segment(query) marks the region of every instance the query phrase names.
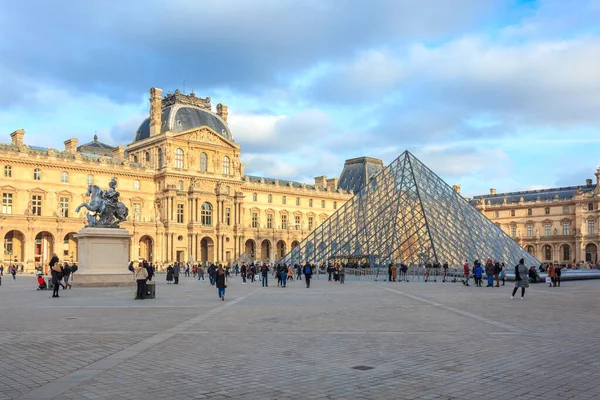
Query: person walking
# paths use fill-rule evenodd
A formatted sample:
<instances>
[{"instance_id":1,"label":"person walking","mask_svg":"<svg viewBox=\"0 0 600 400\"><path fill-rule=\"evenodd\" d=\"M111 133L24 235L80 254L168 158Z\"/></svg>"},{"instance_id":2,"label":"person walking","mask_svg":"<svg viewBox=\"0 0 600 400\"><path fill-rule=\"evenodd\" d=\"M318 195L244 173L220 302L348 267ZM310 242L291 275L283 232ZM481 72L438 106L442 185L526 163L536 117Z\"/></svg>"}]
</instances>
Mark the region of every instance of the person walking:
<instances>
[{"instance_id":1,"label":"person walking","mask_svg":"<svg viewBox=\"0 0 600 400\"><path fill-rule=\"evenodd\" d=\"M447 274L448 272L449 266L448 262L445 262L442 267L443 269L443 278L442 282L445 283L447 278Z\"/></svg>"},{"instance_id":2,"label":"person walking","mask_svg":"<svg viewBox=\"0 0 600 400\"><path fill-rule=\"evenodd\" d=\"M166 270L166 278L167 284L172 284L173 280L174 271L173 266L169 264Z\"/></svg>"},{"instance_id":3,"label":"person walking","mask_svg":"<svg viewBox=\"0 0 600 400\"><path fill-rule=\"evenodd\" d=\"M52 263L51 274L53 286L53 293L52 298L56 298L60 297L58 294L59 289L61 281L63 277L63 270L58 261L58 257L56 257L56 261ZM53 261L55 259L54 258L55 254L53 257Z\"/></svg>"},{"instance_id":4,"label":"person walking","mask_svg":"<svg viewBox=\"0 0 600 400\"><path fill-rule=\"evenodd\" d=\"M244 264L242 264L241 269L241 275L243 283L244 284L248 283L246 282L247 272L247 266Z\"/></svg>"},{"instance_id":5,"label":"person walking","mask_svg":"<svg viewBox=\"0 0 600 400\"><path fill-rule=\"evenodd\" d=\"M556 286L556 268L554 264L550 264L547 271L547 276L550 278L549 287Z\"/></svg>"},{"instance_id":6,"label":"person walking","mask_svg":"<svg viewBox=\"0 0 600 400\"><path fill-rule=\"evenodd\" d=\"M10 267L10 272L12 276L13 280L16 280L17 269L16 266L12 265Z\"/></svg>"},{"instance_id":7,"label":"person walking","mask_svg":"<svg viewBox=\"0 0 600 400\"><path fill-rule=\"evenodd\" d=\"M525 289L529 287L528 269L524 264L524 259L520 259L519 264L515 268L515 286L512 293L510 299L513 299L518 289L521 288L521 299L524 299Z\"/></svg>"},{"instance_id":8,"label":"person walking","mask_svg":"<svg viewBox=\"0 0 600 400\"><path fill-rule=\"evenodd\" d=\"M134 278L137 284L137 289L136 296L134 300L142 300L145 298L146 290L146 281L148 277L148 272L144 265L144 264L141 260L137 266L134 272Z\"/></svg>"},{"instance_id":9,"label":"person walking","mask_svg":"<svg viewBox=\"0 0 600 400\"><path fill-rule=\"evenodd\" d=\"M204 275L204 268L200 265L198 268L198 278L199 282L200 280L204 281L205 280Z\"/></svg>"},{"instance_id":10,"label":"person walking","mask_svg":"<svg viewBox=\"0 0 600 400\"><path fill-rule=\"evenodd\" d=\"M555 270L555 286L556 286L560 287L561 275L561 270L562 268L560 264L557 264Z\"/></svg>"},{"instance_id":11,"label":"person walking","mask_svg":"<svg viewBox=\"0 0 600 400\"><path fill-rule=\"evenodd\" d=\"M179 282L179 278L181 267L179 263L177 262L176 262L173 268L173 272L174 284L176 284L176 286Z\"/></svg>"},{"instance_id":12,"label":"person walking","mask_svg":"<svg viewBox=\"0 0 600 400\"><path fill-rule=\"evenodd\" d=\"M225 299L226 279L225 273L221 265L219 265L215 278L215 282L218 292L218 296L221 301L224 301Z\"/></svg>"},{"instance_id":13,"label":"person walking","mask_svg":"<svg viewBox=\"0 0 600 400\"><path fill-rule=\"evenodd\" d=\"M393 263L392 262L390 269L391 267L391 280L392 282L396 282L397 276L397 268L395 264Z\"/></svg>"},{"instance_id":14,"label":"person walking","mask_svg":"<svg viewBox=\"0 0 600 400\"><path fill-rule=\"evenodd\" d=\"M268 287L268 273L270 269L268 265L265 263L264 262L261 268L262 280L262 287Z\"/></svg>"},{"instance_id":15,"label":"person walking","mask_svg":"<svg viewBox=\"0 0 600 400\"><path fill-rule=\"evenodd\" d=\"M297 264L295 265L296 271L296 280L301 280L302 274L302 266Z\"/></svg>"},{"instance_id":16,"label":"person walking","mask_svg":"<svg viewBox=\"0 0 600 400\"><path fill-rule=\"evenodd\" d=\"M463 267L464 276L463 283L466 286L470 286L469 284L470 274L470 270L468 262L468 260L465 260L465 263Z\"/></svg>"},{"instance_id":17,"label":"person walking","mask_svg":"<svg viewBox=\"0 0 600 400\"><path fill-rule=\"evenodd\" d=\"M344 284L345 280L345 269L344 264L341 264L339 267L339 274L340 284Z\"/></svg>"},{"instance_id":18,"label":"person walking","mask_svg":"<svg viewBox=\"0 0 600 400\"><path fill-rule=\"evenodd\" d=\"M281 281L282 287L286 288L288 273L287 268L287 264L283 264L279 266L279 274Z\"/></svg>"},{"instance_id":19,"label":"person walking","mask_svg":"<svg viewBox=\"0 0 600 400\"><path fill-rule=\"evenodd\" d=\"M502 286L506 285L505 284L506 274L505 268L505 264L503 263L500 264L500 269L499 276L502 281Z\"/></svg>"},{"instance_id":20,"label":"person walking","mask_svg":"<svg viewBox=\"0 0 600 400\"><path fill-rule=\"evenodd\" d=\"M305 278L306 284L306 288L309 288L310 286L310 282L312 277L313 271L312 266L307 262L304 267L303 271Z\"/></svg>"},{"instance_id":21,"label":"person walking","mask_svg":"<svg viewBox=\"0 0 600 400\"><path fill-rule=\"evenodd\" d=\"M190 277L190 268L189 264L187 264L185 270L185 277Z\"/></svg>"},{"instance_id":22,"label":"person walking","mask_svg":"<svg viewBox=\"0 0 600 400\"><path fill-rule=\"evenodd\" d=\"M63 277L64 281L65 289L71 289L73 285L69 284L69 280L72 270L70 266L69 266L67 262L64 263L63 273Z\"/></svg>"},{"instance_id":23,"label":"person walking","mask_svg":"<svg viewBox=\"0 0 600 400\"><path fill-rule=\"evenodd\" d=\"M290 281L294 281L294 272L292 267L291 264L287 267L287 280Z\"/></svg>"}]
</instances>

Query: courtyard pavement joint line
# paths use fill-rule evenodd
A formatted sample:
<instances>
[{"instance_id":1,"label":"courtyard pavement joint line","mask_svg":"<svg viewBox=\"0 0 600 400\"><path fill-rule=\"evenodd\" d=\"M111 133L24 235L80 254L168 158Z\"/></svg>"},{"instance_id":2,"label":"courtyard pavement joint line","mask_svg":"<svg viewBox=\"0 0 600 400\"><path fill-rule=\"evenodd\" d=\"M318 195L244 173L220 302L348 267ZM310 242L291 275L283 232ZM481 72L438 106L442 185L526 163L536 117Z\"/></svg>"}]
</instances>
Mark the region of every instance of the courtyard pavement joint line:
<instances>
[{"instance_id":1,"label":"courtyard pavement joint line","mask_svg":"<svg viewBox=\"0 0 600 400\"><path fill-rule=\"evenodd\" d=\"M215 314L220 312L244 300L261 289L257 289L252 292L228 302L221 304L215 308L201 315L196 316L165 331L154 335L118 352L101 359L56 380L48 383L18 398L21 399L52 399L68 391L83 382L95 377L127 360L140 354L144 351L163 342L176 335L184 332L191 327Z\"/></svg>"},{"instance_id":2,"label":"courtyard pavement joint line","mask_svg":"<svg viewBox=\"0 0 600 400\"><path fill-rule=\"evenodd\" d=\"M435 307L438 307L457 314L461 315L495 326L513 333L525 333L525 330L506 324L489 319L472 313L449 306L439 303L420 297L393 289L380 285L376 285L385 290L396 293L415 300L429 304Z\"/></svg>"}]
</instances>

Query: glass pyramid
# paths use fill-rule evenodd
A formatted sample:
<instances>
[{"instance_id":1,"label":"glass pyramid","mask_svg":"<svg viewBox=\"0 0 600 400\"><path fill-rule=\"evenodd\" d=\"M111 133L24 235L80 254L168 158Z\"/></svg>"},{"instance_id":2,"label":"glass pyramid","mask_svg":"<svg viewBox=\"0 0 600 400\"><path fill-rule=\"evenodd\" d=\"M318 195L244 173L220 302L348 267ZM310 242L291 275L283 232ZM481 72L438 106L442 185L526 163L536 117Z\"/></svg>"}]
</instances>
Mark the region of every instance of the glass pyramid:
<instances>
[{"instance_id":1,"label":"glass pyramid","mask_svg":"<svg viewBox=\"0 0 600 400\"><path fill-rule=\"evenodd\" d=\"M539 265L538 261L409 152L405 151L371 180L368 184L311 233L297 246L281 259L280 263L303 264L307 262L318 264L335 260L352 260L356 262L367 262L372 266L385 265L391 262L417 265L429 262L448 263L452 268L462 266L466 260L479 260L484 264L487 258L498 260L510 268L524 258L526 266Z\"/></svg>"}]
</instances>

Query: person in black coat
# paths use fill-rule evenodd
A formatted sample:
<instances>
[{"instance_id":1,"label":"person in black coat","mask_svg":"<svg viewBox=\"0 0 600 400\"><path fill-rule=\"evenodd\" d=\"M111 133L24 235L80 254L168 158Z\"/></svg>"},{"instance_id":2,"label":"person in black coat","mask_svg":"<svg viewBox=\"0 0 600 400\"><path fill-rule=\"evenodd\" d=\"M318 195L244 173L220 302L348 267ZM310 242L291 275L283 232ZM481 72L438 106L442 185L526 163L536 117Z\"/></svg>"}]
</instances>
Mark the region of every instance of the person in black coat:
<instances>
[{"instance_id":1,"label":"person in black coat","mask_svg":"<svg viewBox=\"0 0 600 400\"><path fill-rule=\"evenodd\" d=\"M171 284L173 280L174 271L172 265L169 265L166 270L167 272L166 278L167 282L167 284Z\"/></svg>"},{"instance_id":2,"label":"person in black coat","mask_svg":"<svg viewBox=\"0 0 600 400\"><path fill-rule=\"evenodd\" d=\"M215 276L215 283L218 290L218 297L222 300L220 301L224 301L226 285L226 278L225 273L221 265L219 265L218 269Z\"/></svg>"},{"instance_id":3,"label":"person in black coat","mask_svg":"<svg viewBox=\"0 0 600 400\"><path fill-rule=\"evenodd\" d=\"M305 276L306 286L308 289L310 286L310 282L312 275L312 266L307 262L304 267L303 271Z\"/></svg>"}]
</instances>

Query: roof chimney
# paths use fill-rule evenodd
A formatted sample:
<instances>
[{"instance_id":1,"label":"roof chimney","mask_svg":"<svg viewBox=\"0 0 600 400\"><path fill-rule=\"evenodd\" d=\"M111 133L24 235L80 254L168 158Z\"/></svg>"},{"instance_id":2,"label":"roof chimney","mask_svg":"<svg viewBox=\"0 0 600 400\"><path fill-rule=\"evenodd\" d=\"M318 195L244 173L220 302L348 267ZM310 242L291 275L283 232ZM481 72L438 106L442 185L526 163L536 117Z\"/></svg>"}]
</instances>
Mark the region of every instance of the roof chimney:
<instances>
[{"instance_id":1,"label":"roof chimney","mask_svg":"<svg viewBox=\"0 0 600 400\"><path fill-rule=\"evenodd\" d=\"M325 176L314 177L315 185L317 187L323 189L326 187L326 183L327 177Z\"/></svg>"},{"instance_id":2,"label":"roof chimney","mask_svg":"<svg viewBox=\"0 0 600 400\"><path fill-rule=\"evenodd\" d=\"M226 123L227 123L228 113L228 106L227 106L220 103L216 105L217 115L221 117L224 121Z\"/></svg>"},{"instance_id":3,"label":"roof chimney","mask_svg":"<svg viewBox=\"0 0 600 400\"><path fill-rule=\"evenodd\" d=\"M25 132L23 129L19 129L10 134L12 141L12 145L16 146L20 146L23 145L23 140Z\"/></svg>"},{"instance_id":4,"label":"roof chimney","mask_svg":"<svg viewBox=\"0 0 600 400\"><path fill-rule=\"evenodd\" d=\"M337 189L338 187L338 178L331 178L326 180L326 184L329 189L332 190L332 191Z\"/></svg>"},{"instance_id":5,"label":"roof chimney","mask_svg":"<svg viewBox=\"0 0 600 400\"><path fill-rule=\"evenodd\" d=\"M74 138L70 138L72 139L69 139L64 142L65 148L65 150L67 153L74 154L78 151L77 150L78 139Z\"/></svg>"},{"instance_id":6,"label":"roof chimney","mask_svg":"<svg viewBox=\"0 0 600 400\"><path fill-rule=\"evenodd\" d=\"M162 90L154 87L150 89L150 136L154 136L160 134L161 130L162 99Z\"/></svg>"},{"instance_id":7,"label":"roof chimney","mask_svg":"<svg viewBox=\"0 0 600 400\"><path fill-rule=\"evenodd\" d=\"M496 189L494 188L490 188L490 195L496 195Z\"/></svg>"},{"instance_id":8,"label":"roof chimney","mask_svg":"<svg viewBox=\"0 0 600 400\"><path fill-rule=\"evenodd\" d=\"M452 189L458 194L460 194L461 190L461 185L452 185Z\"/></svg>"},{"instance_id":9,"label":"roof chimney","mask_svg":"<svg viewBox=\"0 0 600 400\"><path fill-rule=\"evenodd\" d=\"M119 160L123 160L125 157L125 146L121 145L114 148L113 149L111 154L113 158Z\"/></svg>"}]
</instances>

